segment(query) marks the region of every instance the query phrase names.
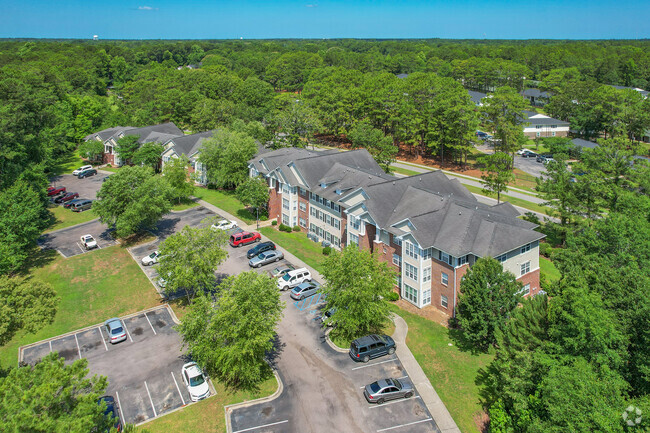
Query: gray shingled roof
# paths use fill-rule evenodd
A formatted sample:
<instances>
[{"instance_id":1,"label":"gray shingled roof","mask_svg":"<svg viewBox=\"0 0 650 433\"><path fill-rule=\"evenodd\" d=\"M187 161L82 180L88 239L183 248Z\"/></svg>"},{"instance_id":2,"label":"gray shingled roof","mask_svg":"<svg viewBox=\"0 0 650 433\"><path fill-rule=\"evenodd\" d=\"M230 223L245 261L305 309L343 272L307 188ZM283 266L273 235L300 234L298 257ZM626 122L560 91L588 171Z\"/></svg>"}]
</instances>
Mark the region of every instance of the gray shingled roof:
<instances>
[{"instance_id":1,"label":"gray shingled roof","mask_svg":"<svg viewBox=\"0 0 650 433\"><path fill-rule=\"evenodd\" d=\"M121 132L128 129L134 128L130 126L125 127L121 126L115 126L117 127L108 128L98 132L87 135L84 139L86 141L93 138L97 135L101 141L105 141L112 136Z\"/></svg>"},{"instance_id":2,"label":"gray shingled roof","mask_svg":"<svg viewBox=\"0 0 650 433\"><path fill-rule=\"evenodd\" d=\"M162 124L143 127L127 129L123 131L124 136L131 135L137 135L139 138L138 143L143 144L149 142L158 142L163 144L175 137L184 136L183 131L178 128L174 123L170 122Z\"/></svg>"},{"instance_id":3,"label":"gray shingled roof","mask_svg":"<svg viewBox=\"0 0 650 433\"><path fill-rule=\"evenodd\" d=\"M613 85L610 87L614 87L615 89L622 90L628 89L630 90L634 90L640 93L644 96L647 97L650 92L639 88L624 86Z\"/></svg>"},{"instance_id":4,"label":"gray shingled roof","mask_svg":"<svg viewBox=\"0 0 650 433\"><path fill-rule=\"evenodd\" d=\"M172 147L177 155L186 155L188 158L199 150L205 140L213 136L216 130L212 130L179 137L172 138Z\"/></svg>"},{"instance_id":5,"label":"gray shingled roof","mask_svg":"<svg viewBox=\"0 0 650 433\"><path fill-rule=\"evenodd\" d=\"M530 118L530 116L539 115L540 113L529 111L523 111L526 117L525 122L530 124L530 126L541 125L551 125L564 126L568 126L571 124L568 122L557 119L549 117L544 117Z\"/></svg>"},{"instance_id":6,"label":"gray shingled roof","mask_svg":"<svg viewBox=\"0 0 650 433\"><path fill-rule=\"evenodd\" d=\"M534 88L527 88L522 92L523 96L527 97L542 98L548 98L549 96L548 92L539 90L540 89Z\"/></svg>"},{"instance_id":7,"label":"gray shingled roof","mask_svg":"<svg viewBox=\"0 0 650 433\"><path fill-rule=\"evenodd\" d=\"M358 169L372 175L381 176L384 172L374 159L365 148L346 152L320 153L315 156L309 156L294 160L296 166L310 188L318 185L321 180L334 164L339 163L348 167Z\"/></svg>"},{"instance_id":8,"label":"gray shingled roof","mask_svg":"<svg viewBox=\"0 0 650 433\"><path fill-rule=\"evenodd\" d=\"M477 105L481 104L482 102L481 100L487 96L485 93L469 90L468 89L468 93L472 101L473 102Z\"/></svg>"},{"instance_id":9,"label":"gray shingled roof","mask_svg":"<svg viewBox=\"0 0 650 433\"><path fill-rule=\"evenodd\" d=\"M318 182L318 184L310 188L311 191L331 201L336 202L348 193L359 187L363 187L370 184L394 179L396 178L383 172L379 174L367 172L361 169L349 167L338 162L337 161ZM327 185L325 188L321 187L322 182Z\"/></svg>"}]
</instances>

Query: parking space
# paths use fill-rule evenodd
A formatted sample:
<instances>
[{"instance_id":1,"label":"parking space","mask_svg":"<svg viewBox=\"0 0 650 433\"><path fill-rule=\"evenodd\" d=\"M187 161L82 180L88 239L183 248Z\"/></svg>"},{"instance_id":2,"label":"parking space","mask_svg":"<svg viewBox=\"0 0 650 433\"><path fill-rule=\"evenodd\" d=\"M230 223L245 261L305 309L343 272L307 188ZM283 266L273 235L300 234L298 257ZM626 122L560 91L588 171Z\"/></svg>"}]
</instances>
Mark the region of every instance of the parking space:
<instances>
[{"instance_id":1,"label":"parking space","mask_svg":"<svg viewBox=\"0 0 650 433\"><path fill-rule=\"evenodd\" d=\"M21 360L28 364L34 364L51 351L58 351L67 365L81 358L87 358L90 374L104 375L108 377L109 383L106 394L114 396L118 404L121 417L127 423L138 424L191 403L190 395L181 378L181 367L187 360L181 354L181 338L174 329L175 323L169 306L163 306L121 318L128 336L125 341L112 345L105 330L101 324L59 337L21 348Z\"/></svg>"},{"instance_id":2,"label":"parking space","mask_svg":"<svg viewBox=\"0 0 650 433\"><path fill-rule=\"evenodd\" d=\"M524 158L517 154L514 159L514 164L515 168L519 169L535 177L543 177L546 173L546 167L544 163L536 162L536 158Z\"/></svg>"},{"instance_id":3,"label":"parking space","mask_svg":"<svg viewBox=\"0 0 650 433\"><path fill-rule=\"evenodd\" d=\"M38 243L41 248L46 249L55 249L66 258L90 252L94 250L86 250L82 245L80 241L80 237L87 234L91 234L96 240L99 249L111 246L117 243L115 239L111 236L111 232L106 225L102 224L99 220L94 220L86 223L80 224L54 232L45 234L40 237Z\"/></svg>"},{"instance_id":4,"label":"parking space","mask_svg":"<svg viewBox=\"0 0 650 433\"><path fill-rule=\"evenodd\" d=\"M79 197L94 200L97 198L97 193L101 187L105 178L111 174L108 172L98 171L97 175L92 176L87 178L79 179L71 174L59 175L50 180L50 185L57 186L65 186L68 192L75 192L79 193Z\"/></svg>"}]
</instances>

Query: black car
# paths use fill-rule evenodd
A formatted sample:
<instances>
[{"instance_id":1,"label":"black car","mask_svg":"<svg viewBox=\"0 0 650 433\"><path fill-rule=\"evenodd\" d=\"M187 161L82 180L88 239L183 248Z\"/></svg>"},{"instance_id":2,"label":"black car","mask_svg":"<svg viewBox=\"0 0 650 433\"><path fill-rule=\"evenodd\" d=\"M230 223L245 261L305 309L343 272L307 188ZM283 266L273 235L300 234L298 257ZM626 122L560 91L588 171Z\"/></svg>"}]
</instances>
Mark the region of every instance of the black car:
<instances>
[{"instance_id":1,"label":"black car","mask_svg":"<svg viewBox=\"0 0 650 433\"><path fill-rule=\"evenodd\" d=\"M104 415L110 419L114 420L114 427L118 433L122 431L122 425L121 420L118 413L118 409L115 403L114 397L110 396L102 396L98 401L98 405L105 401L106 407Z\"/></svg>"},{"instance_id":2,"label":"black car","mask_svg":"<svg viewBox=\"0 0 650 433\"><path fill-rule=\"evenodd\" d=\"M75 199L64 203L63 206L65 208L69 209L73 207L75 203L85 200L83 199Z\"/></svg>"},{"instance_id":3,"label":"black car","mask_svg":"<svg viewBox=\"0 0 650 433\"><path fill-rule=\"evenodd\" d=\"M553 155L549 154L541 154L536 157L536 162L540 163L544 163L547 159L552 159L553 157Z\"/></svg>"},{"instance_id":4,"label":"black car","mask_svg":"<svg viewBox=\"0 0 650 433\"><path fill-rule=\"evenodd\" d=\"M355 340L351 344L349 354L352 359L357 362L361 361L365 363L371 359L386 355L392 355L396 349L395 341L389 336L372 334Z\"/></svg>"},{"instance_id":5,"label":"black car","mask_svg":"<svg viewBox=\"0 0 650 433\"><path fill-rule=\"evenodd\" d=\"M93 176L97 174L97 170L95 169L88 169L79 173L78 176L79 179L85 178L91 176Z\"/></svg>"},{"instance_id":6,"label":"black car","mask_svg":"<svg viewBox=\"0 0 650 433\"><path fill-rule=\"evenodd\" d=\"M534 152L530 151L525 151L520 155L524 158L535 158L539 155Z\"/></svg>"},{"instance_id":7,"label":"black car","mask_svg":"<svg viewBox=\"0 0 650 433\"><path fill-rule=\"evenodd\" d=\"M263 242L248 250L247 254L247 258L252 259L250 258L254 257L263 252L271 250L275 250L276 248L275 244L273 242L267 241L269 242Z\"/></svg>"}]
</instances>

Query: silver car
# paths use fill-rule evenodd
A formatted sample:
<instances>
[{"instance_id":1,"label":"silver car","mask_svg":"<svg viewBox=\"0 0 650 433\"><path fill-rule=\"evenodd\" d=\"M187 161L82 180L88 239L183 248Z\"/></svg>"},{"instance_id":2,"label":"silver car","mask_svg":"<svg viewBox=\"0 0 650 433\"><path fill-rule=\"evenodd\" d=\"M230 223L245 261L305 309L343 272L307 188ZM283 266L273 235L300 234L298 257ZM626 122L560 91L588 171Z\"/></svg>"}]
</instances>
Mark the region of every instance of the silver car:
<instances>
[{"instance_id":1,"label":"silver car","mask_svg":"<svg viewBox=\"0 0 650 433\"><path fill-rule=\"evenodd\" d=\"M284 258L283 253L277 250L271 250L261 253L249 260L249 266L255 268L274 262L276 262Z\"/></svg>"},{"instance_id":2,"label":"silver car","mask_svg":"<svg viewBox=\"0 0 650 433\"><path fill-rule=\"evenodd\" d=\"M118 318L110 318L105 323L105 329L108 334L110 343L115 344L120 342L126 340L127 334L123 325L122 321Z\"/></svg>"},{"instance_id":3,"label":"silver car","mask_svg":"<svg viewBox=\"0 0 650 433\"><path fill-rule=\"evenodd\" d=\"M374 403L381 404L387 401L402 398L411 398L414 394L414 390L411 384L407 381L389 378L390 379L382 379L367 385L364 390L364 396L369 403Z\"/></svg>"},{"instance_id":4,"label":"silver car","mask_svg":"<svg viewBox=\"0 0 650 433\"><path fill-rule=\"evenodd\" d=\"M290 297L295 300L301 300L307 297L315 295L321 288L320 284L314 281L309 282L304 282L292 289L291 294L290 292Z\"/></svg>"}]
</instances>

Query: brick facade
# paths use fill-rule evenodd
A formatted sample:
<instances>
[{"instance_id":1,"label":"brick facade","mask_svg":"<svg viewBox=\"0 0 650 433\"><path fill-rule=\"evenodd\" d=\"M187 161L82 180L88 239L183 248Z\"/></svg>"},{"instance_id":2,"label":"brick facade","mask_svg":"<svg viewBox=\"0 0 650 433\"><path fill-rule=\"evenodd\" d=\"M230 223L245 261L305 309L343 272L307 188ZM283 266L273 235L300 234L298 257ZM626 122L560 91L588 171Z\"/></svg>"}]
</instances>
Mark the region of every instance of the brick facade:
<instances>
[{"instance_id":1,"label":"brick facade","mask_svg":"<svg viewBox=\"0 0 650 433\"><path fill-rule=\"evenodd\" d=\"M270 195L268 208L269 210L269 219L277 219L278 223L281 223L282 203L282 197L277 184L276 183L276 187L270 189Z\"/></svg>"},{"instance_id":2,"label":"brick facade","mask_svg":"<svg viewBox=\"0 0 650 433\"><path fill-rule=\"evenodd\" d=\"M530 284L530 295L532 296L537 294L540 290L540 269L535 270L530 272L516 279L520 281L523 285ZM524 296L528 296L525 293Z\"/></svg>"}]
</instances>

